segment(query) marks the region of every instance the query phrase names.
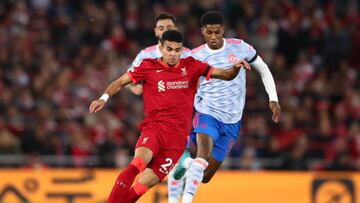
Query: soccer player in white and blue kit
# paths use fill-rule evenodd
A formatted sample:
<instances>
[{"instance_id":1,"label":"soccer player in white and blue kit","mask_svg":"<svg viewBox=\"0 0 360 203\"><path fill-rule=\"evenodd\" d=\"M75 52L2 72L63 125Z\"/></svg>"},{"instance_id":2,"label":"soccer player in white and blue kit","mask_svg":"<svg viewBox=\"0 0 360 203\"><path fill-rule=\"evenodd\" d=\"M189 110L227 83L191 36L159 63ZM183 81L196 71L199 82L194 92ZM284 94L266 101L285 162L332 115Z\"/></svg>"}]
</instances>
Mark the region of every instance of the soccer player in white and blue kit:
<instances>
[{"instance_id":1,"label":"soccer player in white and blue kit","mask_svg":"<svg viewBox=\"0 0 360 203\"><path fill-rule=\"evenodd\" d=\"M190 136L192 142L196 144L197 150L195 159L189 158L189 152L185 151L174 173L169 176L168 184L169 192L169 202L174 203L180 200L183 176L187 169L186 180L183 194L182 203L190 203L192 200L201 182L205 183L209 182L224 160L233 143L238 137L241 125L241 119L245 103L246 89L246 73L243 68L234 80L230 81L223 81L215 79L208 81L202 78L195 98L194 105L196 112L194 119L194 127L193 132ZM201 17L202 33L205 40L206 44L192 50L192 57L207 63L212 66L218 67L229 68L239 59L244 59L261 75L262 81L269 96L269 106L273 114L272 119L275 123L278 121L281 110L278 101L274 79L268 67L257 54L254 48L242 40L231 38L224 38L224 18L219 12L211 11L206 13Z\"/></svg>"},{"instance_id":2,"label":"soccer player in white and blue kit","mask_svg":"<svg viewBox=\"0 0 360 203\"><path fill-rule=\"evenodd\" d=\"M129 68L129 70L133 68L133 67L137 67L143 60L143 59L150 58L160 58L163 56L162 55L159 48L160 44L160 40L164 32L168 30L177 30L176 23L176 18L172 15L168 13L164 12L158 14L155 18L155 22L154 33L158 40L158 44L153 45L145 48L140 52L139 52ZM132 84L128 85L128 87L131 91L133 93L137 95L143 94L142 93L142 85L140 84ZM190 55L190 51L189 49L184 47L181 56L181 58L185 58L189 56Z\"/></svg>"}]
</instances>

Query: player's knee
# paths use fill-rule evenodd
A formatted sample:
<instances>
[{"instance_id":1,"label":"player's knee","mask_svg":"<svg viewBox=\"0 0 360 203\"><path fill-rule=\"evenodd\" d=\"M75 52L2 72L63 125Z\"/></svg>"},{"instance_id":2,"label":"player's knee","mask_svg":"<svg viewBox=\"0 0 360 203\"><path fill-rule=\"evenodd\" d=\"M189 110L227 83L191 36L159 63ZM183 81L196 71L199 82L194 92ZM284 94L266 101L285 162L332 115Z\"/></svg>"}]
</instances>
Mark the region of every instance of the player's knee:
<instances>
[{"instance_id":1,"label":"player's knee","mask_svg":"<svg viewBox=\"0 0 360 203\"><path fill-rule=\"evenodd\" d=\"M212 154L210 149L206 148L201 148L203 149L198 149L197 156L198 157L202 158L208 161L210 159L211 155Z\"/></svg>"},{"instance_id":2,"label":"player's knee","mask_svg":"<svg viewBox=\"0 0 360 203\"><path fill-rule=\"evenodd\" d=\"M211 152L210 151L208 152L203 153L203 157L206 161L210 161L209 160L211 156Z\"/></svg>"},{"instance_id":3,"label":"player's knee","mask_svg":"<svg viewBox=\"0 0 360 203\"><path fill-rule=\"evenodd\" d=\"M150 188L151 187L155 185L160 182L160 180L158 176L156 175L152 169L147 168L141 175L138 181L142 184Z\"/></svg>"},{"instance_id":4,"label":"player's knee","mask_svg":"<svg viewBox=\"0 0 360 203\"><path fill-rule=\"evenodd\" d=\"M146 164L143 158L141 157L134 157L130 164L134 165L137 169L138 167L138 169L141 173L146 167Z\"/></svg>"},{"instance_id":5,"label":"player's knee","mask_svg":"<svg viewBox=\"0 0 360 203\"><path fill-rule=\"evenodd\" d=\"M197 150L197 157L204 158L202 159L208 160L211 156L214 143L212 139L212 138L205 134L201 134L200 132L197 137L197 145L198 143Z\"/></svg>"}]
</instances>

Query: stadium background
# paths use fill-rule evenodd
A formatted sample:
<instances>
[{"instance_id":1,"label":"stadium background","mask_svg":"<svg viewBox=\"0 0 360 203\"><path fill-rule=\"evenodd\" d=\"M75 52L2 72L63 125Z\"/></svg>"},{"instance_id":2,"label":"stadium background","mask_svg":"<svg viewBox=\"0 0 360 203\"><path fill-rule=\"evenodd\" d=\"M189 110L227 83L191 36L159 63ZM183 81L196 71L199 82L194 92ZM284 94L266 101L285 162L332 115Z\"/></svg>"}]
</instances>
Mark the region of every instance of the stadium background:
<instances>
[{"instance_id":1,"label":"stadium background","mask_svg":"<svg viewBox=\"0 0 360 203\"><path fill-rule=\"evenodd\" d=\"M176 16L179 29L184 33L187 47L194 48L204 43L200 31L199 21L201 14L208 10L220 10L226 18L226 37L241 38L254 46L270 67L276 82L280 103L283 110L280 123L276 125L271 122L271 113L268 107L268 99L259 75L254 71L247 73L247 97L240 140L235 145L222 169L232 170L234 174L273 170L296 171L312 171L305 174L327 171L355 171L360 169L360 79L359 75L360 27L359 2L355 0L211 0L204 1L198 0L181 1L177 0L125 0L121 1L81 0L1 0L0 5L0 167L21 170L50 170L54 168L76 168L80 170L99 168L120 169L128 164L139 133L137 127L142 118L142 99L125 90L110 99L106 109L97 115L89 115L88 108L90 101L99 96L110 81L125 71L138 52L145 47L157 43L153 33L153 19L157 12L166 11ZM7 187L2 178L0 191ZM1 177L6 177L6 169L0 172Z\"/></svg>"}]
</instances>

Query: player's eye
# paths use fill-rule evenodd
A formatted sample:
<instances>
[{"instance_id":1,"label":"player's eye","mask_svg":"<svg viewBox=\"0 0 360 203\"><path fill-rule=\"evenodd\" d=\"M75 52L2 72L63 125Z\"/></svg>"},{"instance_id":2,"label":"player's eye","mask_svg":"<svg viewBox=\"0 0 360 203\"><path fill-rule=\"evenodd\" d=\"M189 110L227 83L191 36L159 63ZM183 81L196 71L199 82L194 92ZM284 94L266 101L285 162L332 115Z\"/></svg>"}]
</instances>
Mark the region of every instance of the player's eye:
<instances>
[{"instance_id":1,"label":"player's eye","mask_svg":"<svg viewBox=\"0 0 360 203\"><path fill-rule=\"evenodd\" d=\"M162 26L158 27L159 29L159 30L163 31L161 30L164 30L164 27Z\"/></svg>"},{"instance_id":2,"label":"player's eye","mask_svg":"<svg viewBox=\"0 0 360 203\"><path fill-rule=\"evenodd\" d=\"M172 48L168 47L167 46L167 51L169 51L169 52L173 50Z\"/></svg>"},{"instance_id":3,"label":"player's eye","mask_svg":"<svg viewBox=\"0 0 360 203\"><path fill-rule=\"evenodd\" d=\"M179 48L174 50L177 52L180 52L181 50L181 48Z\"/></svg>"}]
</instances>

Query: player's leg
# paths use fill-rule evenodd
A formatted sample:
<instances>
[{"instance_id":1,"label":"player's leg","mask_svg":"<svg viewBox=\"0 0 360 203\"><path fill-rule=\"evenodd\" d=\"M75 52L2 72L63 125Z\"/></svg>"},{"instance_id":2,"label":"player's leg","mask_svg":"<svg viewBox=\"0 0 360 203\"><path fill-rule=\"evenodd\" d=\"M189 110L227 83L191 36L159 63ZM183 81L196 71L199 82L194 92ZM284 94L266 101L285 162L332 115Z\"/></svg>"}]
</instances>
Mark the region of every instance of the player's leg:
<instances>
[{"instance_id":1,"label":"player's leg","mask_svg":"<svg viewBox=\"0 0 360 203\"><path fill-rule=\"evenodd\" d=\"M176 180L180 180L178 179L182 178L186 171L190 166L193 160L190 156L190 148L192 148L191 155L192 153L194 157L196 154L196 146L193 145L196 144L196 132L194 132L194 128L198 127L199 120L200 116L200 112L196 112L193 119L193 127L192 131L189 136L188 143L187 141L187 146L178 163L178 165L173 173L173 178Z\"/></svg>"},{"instance_id":2,"label":"player's leg","mask_svg":"<svg viewBox=\"0 0 360 203\"><path fill-rule=\"evenodd\" d=\"M197 153L196 157L193 161L188 170L188 173L186 181L185 186L182 202L184 203L188 203L192 202L193 197L195 194L199 186L202 181L204 176L204 172L206 169L208 165L208 161L211 155L211 153L213 146L213 142L214 144L212 137L202 133L198 133L197 136Z\"/></svg>"},{"instance_id":3,"label":"player's leg","mask_svg":"<svg viewBox=\"0 0 360 203\"><path fill-rule=\"evenodd\" d=\"M173 149L175 150L169 149L161 149L148 165L148 167L142 174L138 181L134 185L126 194L124 199L124 203L131 203L135 202L150 188L156 184L162 181L171 170L182 154L183 150Z\"/></svg>"},{"instance_id":4,"label":"player's leg","mask_svg":"<svg viewBox=\"0 0 360 203\"><path fill-rule=\"evenodd\" d=\"M213 117L209 115L204 114L200 114L198 124L195 128L193 132L197 132L196 138L197 150L196 157L191 164L187 172L186 182L182 202L187 203L192 202L193 197L202 181L204 176L204 172L208 165L208 161L211 156L214 144L214 141L218 140L219 134L219 129L218 121Z\"/></svg>"},{"instance_id":5,"label":"player's leg","mask_svg":"<svg viewBox=\"0 0 360 203\"><path fill-rule=\"evenodd\" d=\"M186 148L184 152L180 158L178 162L178 166L176 168L173 173L173 178L176 180L178 180L182 178L186 171L190 166L192 162L191 153L194 157L196 154L196 150L197 152L196 146L192 143L196 143L196 133L192 132L189 137Z\"/></svg>"},{"instance_id":6,"label":"player's leg","mask_svg":"<svg viewBox=\"0 0 360 203\"><path fill-rule=\"evenodd\" d=\"M175 171L177 166L175 166L173 170L169 173L167 182L168 188L168 203L178 203L181 197L183 190L185 182L185 175L183 175L180 179L176 180L173 175L174 171Z\"/></svg>"},{"instance_id":7,"label":"player's leg","mask_svg":"<svg viewBox=\"0 0 360 203\"><path fill-rule=\"evenodd\" d=\"M220 131L220 135L216 141L214 145L214 147L212 151L212 156L209 160L209 164L207 168L204 173L203 183L207 183L210 181L225 159L238 137L241 125L239 121L238 123L232 124L219 123L220 127L221 125Z\"/></svg>"},{"instance_id":8,"label":"player's leg","mask_svg":"<svg viewBox=\"0 0 360 203\"><path fill-rule=\"evenodd\" d=\"M135 202L145 193L153 186L157 184L160 180L157 175L156 175L152 169L146 168L143 172L140 177L136 182L133 187L132 187L127 191L122 200L120 200L120 203L133 203Z\"/></svg>"},{"instance_id":9,"label":"player's leg","mask_svg":"<svg viewBox=\"0 0 360 203\"><path fill-rule=\"evenodd\" d=\"M154 175L157 177L156 182L150 182L154 179L146 180L148 179L139 179L139 183L145 184L150 187L157 183L162 181L169 173L172 169L177 161L178 161L184 150L172 149L164 149L160 151L159 151L157 156L153 158L152 162L148 165L148 168L151 169L152 174L151 175L149 171L149 176L154 177Z\"/></svg>"},{"instance_id":10,"label":"player's leg","mask_svg":"<svg viewBox=\"0 0 360 203\"><path fill-rule=\"evenodd\" d=\"M192 163L194 159L193 160L190 156L190 152L193 156L196 156L197 151L196 144L196 139L197 133L209 133L209 129L207 125L205 126L204 125L200 126L199 125L200 122L206 122L204 121L199 121L201 116L201 120L203 120L211 116L205 115L203 115L197 112L196 113L193 120L193 127L194 127L189 137L188 142L186 149L180 159L178 163L178 166L173 174L175 180L179 180L185 173L185 171L189 168ZM202 128L205 127L206 127L207 128Z\"/></svg>"},{"instance_id":11,"label":"player's leg","mask_svg":"<svg viewBox=\"0 0 360 203\"><path fill-rule=\"evenodd\" d=\"M135 155L131 162L130 163L127 168L124 169L119 175L113 187L108 200L108 203L120 203L118 202L125 199L124 197L132 185L135 178L138 174L144 170L147 164L151 161L153 154L153 152L149 149L144 147L140 147L135 150Z\"/></svg>"},{"instance_id":12,"label":"player's leg","mask_svg":"<svg viewBox=\"0 0 360 203\"><path fill-rule=\"evenodd\" d=\"M228 152L231 148L232 143L236 139L227 139L230 137L225 138L221 136L220 136L216 142L212 151L212 155L209 159L208 161L209 165L208 166L204 172L204 176L202 181L203 183L207 183L209 182L220 167L225 159ZM228 146L226 147L219 147L221 146Z\"/></svg>"},{"instance_id":13,"label":"player's leg","mask_svg":"<svg viewBox=\"0 0 360 203\"><path fill-rule=\"evenodd\" d=\"M220 167L223 162L222 161L218 161L212 157L211 156L208 162L209 164L208 166L204 172L204 176L202 182L204 183L208 183L212 178L217 171Z\"/></svg>"},{"instance_id":14,"label":"player's leg","mask_svg":"<svg viewBox=\"0 0 360 203\"><path fill-rule=\"evenodd\" d=\"M196 147L191 140L192 139L188 139L187 147L186 148L184 152L178 162L178 164L170 173L168 177L168 202L171 203L178 203L182 195L186 179L184 174L189 167L193 159L190 156L190 152L194 157L196 153ZM196 139L196 134L191 132L190 137Z\"/></svg>"},{"instance_id":15,"label":"player's leg","mask_svg":"<svg viewBox=\"0 0 360 203\"><path fill-rule=\"evenodd\" d=\"M119 203L119 201L124 199L124 197L129 190L134 181L135 177L144 170L147 165L152 161L153 156L156 156L159 151L159 144L155 136L159 133L153 128L144 128L142 133L137 142L135 152L134 158L128 166L128 167L123 170L118 177L112 190L107 203Z\"/></svg>"}]
</instances>

